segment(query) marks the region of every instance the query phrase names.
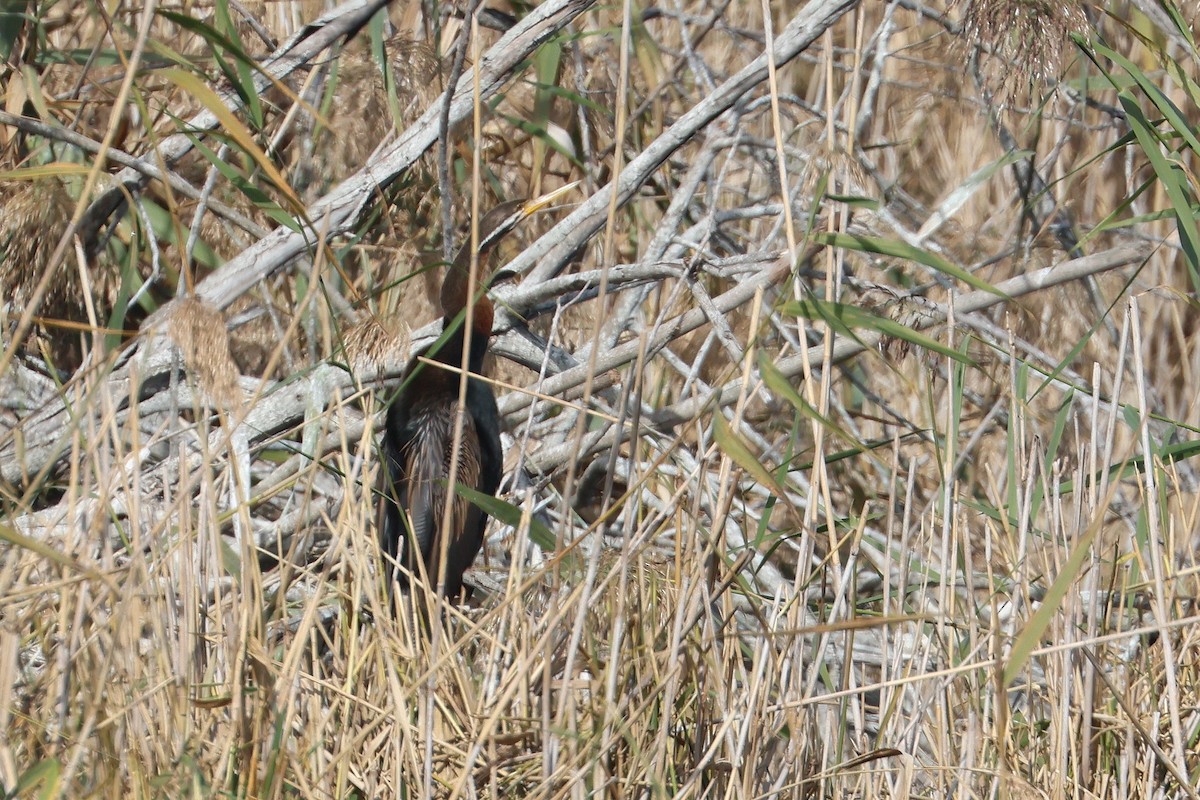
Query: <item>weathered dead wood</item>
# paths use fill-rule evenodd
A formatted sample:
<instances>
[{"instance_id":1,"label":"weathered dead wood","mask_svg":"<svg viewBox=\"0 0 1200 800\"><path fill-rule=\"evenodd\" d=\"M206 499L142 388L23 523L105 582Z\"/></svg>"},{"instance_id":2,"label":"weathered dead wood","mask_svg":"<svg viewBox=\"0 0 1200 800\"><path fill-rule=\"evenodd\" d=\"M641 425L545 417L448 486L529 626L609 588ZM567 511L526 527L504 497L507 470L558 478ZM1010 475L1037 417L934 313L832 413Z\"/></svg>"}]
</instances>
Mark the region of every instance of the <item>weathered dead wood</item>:
<instances>
[{"instance_id":1,"label":"weathered dead wood","mask_svg":"<svg viewBox=\"0 0 1200 800\"><path fill-rule=\"evenodd\" d=\"M1014 298L1121 267L1146 258L1146 248L1126 245L1012 278L995 286L1004 295ZM658 430L666 431L695 418L706 410L734 403L742 391L743 384L739 377L706 395L681 401L653 415L650 421ZM587 453L577 442L544 449L528 457L531 468L542 473L553 471L568 459L584 457ZM841 363L879 343L881 337L877 332L861 331L857 340L835 337L830 363ZM957 318L1005 302L1003 297L986 291L976 291L962 295L952 303ZM758 279L745 282L714 300L719 310L735 299L732 293L752 290L779 280L788 270L777 267L763 272ZM637 356L638 344L636 340L607 353L599 360L598 369L613 369L630 362ZM565 391L585 379L582 368L575 368L545 381L538 390L552 394ZM594 452L618 445L627 438L627 430L614 426L601 435L598 431L589 442L588 451ZM704 324L706 318L702 309L693 309L663 328L677 334ZM774 362L784 377L795 378L803 372L803 356L797 355ZM927 328L945 321L948 317L949 307L931 303L931 315L919 320L914 327ZM526 396L509 395L501 401L502 413L513 414L529 404ZM665 344L656 335L650 349ZM759 381L756 371L751 380Z\"/></svg>"},{"instance_id":2,"label":"weathered dead wood","mask_svg":"<svg viewBox=\"0 0 1200 800\"><path fill-rule=\"evenodd\" d=\"M225 308L258 283L305 253L322 237L334 237L350 231L377 198L379 193L411 166L438 140L443 101L439 99L380 156L309 206L307 216L315 228L304 234L282 228L243 251L203 281L197 288L198 296L220 308ZM539 6L488 50L478 66L479 102L485 102L495 95L510 77L513 70L539 47L592 5L596 0L552 0ZM454 89L448 121L453 125L465 119L475 105L475 73L462 76Z\"/></svg>"},{"instance_id":3,"label":"weathered dead wood","mask_svg":"<svg viewBox=\"0 0 1200 800\"><path fill-rule=\"evenodd\" d=\"M351 36L363 27L377 11L387 5L387 0L353 0L338 7L302 28L262 63L260 70L253 75L255 91L262 92L318 56L341 39ZM206 109L183 124L183 132L167 137L135 163L127 165L115 178L113 187L103 193L93 201L80 220L79 229L85 241L89 239L88 231L100 228L125 197L143 190L161 165L172 166L192 150L196 133L216 129L221 122L216 114ZM235 90L231 87L218 90L218 97L231 111L241 110L243 103Z\"/></svg>"},{"instance_id":4,"label":"weathered dead wood","mask_svg":"<svg viewBox=\"0 0 1200 800\"><path fill-rule=\"evenodd\" d=\"M508 270L528 275L529 280L542 281L559 274L582 247L604 227L615 191L617 206L627 203L666 160L768 78L769 56L764 53L723 83L681 117L648 146L622 170L617 180L603 187L551 230L509 263ZM814 0L803 7L776 40L772 58L777 66L785 64L800 54L844 14L858 4L858 0Z\"/></svg>"},{"instance_id":5,"label":"weathered dead wood","mask_svg":"<svg viewBox=\"0 0 1200 800\"><path fill-rule=\"evenodd\" d=\"M172 408L206 407L208 398L194 396L183 379L173 384L165 378L174 370L182 370L183 361L173 339L158 332L145 332L139 349L127 352L120 366L99 385L85 387L76 383L66 389L66 399L57 395L42 409L24 418L0 445L0 478L18 484L61 456L82 410L95 407L94 399L103 392L119 406L152 377L156 388L139 402L135 410L142 415ZM251 443L259 442L269 434L302 421L311 410L310 398L319 397L326 403L339 393L345 397L360 388L398 377L407 362L408 352L396 352L354 372L327 364L318 365L306 375L286 384L242 378L242 394L254 406L240 420L241 434ZM648 268L633 266L613 268L610 272L610 287L613 292L679 272L676 266L662 265ZM545 287L533 283L507 288L503 302L517 309L530 309L546 300ZM562 289L585 290L599 280L598 270L560 279L555 285ZM412 339L417 348L429 343L440 333L440 320L413 332ZM132 409L127 405L117 410L117 424L128 424ZM504 351L505 331L501 329L496 349Z\"/></svg>"},{"instance_id":6,"label":"weathered dead wood","mask_svg":"<svg viewBox=\"0 0 1200 800\"><path fill-rule=\"evenodd\" d=\"M200 200L202 192L177 174L161 168L157 161L136 157L112 147L105 148L101 143L75 131L31 117L13 114L0 110L0 125L7 125L32 135L67 144L93 156L103 154L108 161L139 173L149 180L161 180L182 196L194 200ZM251 234L259 237L267 235L269 231L239 211L213 198L208 198L207 205L214 213Z\"/></svg>"},{"instance_id":7,"label":"weathered dead wood","mask_svg":"<svg viewBox=\"0 0 1200 800\"><path fill-rule=\"evenodd\" d=\"M1009 279L995 286L1001 293L1015 298L1118 268L1145 259L1148 255L1145 246L1125 245L1091 255L1066 261L1059 264ZM695 417L703 408L733 402L741 392L742 385L739 378L721 388L713 397L683 401L663 410L656 418L657 424L670 427ZM858 341L839 339L834 345L831 363L841 363L871 347L877 347L882 336L874 332L862 332ZM977 312L1004 302L1002 297L986 291L975 291L959 296L952 304L956 316ZM802 355L779 360L775 365L785 377L795 377L801 374L803 367ZM934 313L927 319L922 319L916 327L927 328L945 321L948 317L949 307L932 304Z\"/></svg>"}]
</instances>

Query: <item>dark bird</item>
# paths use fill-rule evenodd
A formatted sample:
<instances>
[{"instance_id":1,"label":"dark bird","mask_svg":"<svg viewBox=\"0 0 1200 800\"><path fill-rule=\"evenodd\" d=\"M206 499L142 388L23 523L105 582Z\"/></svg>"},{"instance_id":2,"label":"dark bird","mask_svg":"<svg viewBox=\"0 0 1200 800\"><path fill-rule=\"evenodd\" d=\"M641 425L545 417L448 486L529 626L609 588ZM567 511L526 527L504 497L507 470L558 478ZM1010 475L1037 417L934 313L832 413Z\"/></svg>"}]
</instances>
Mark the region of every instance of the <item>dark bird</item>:
<instances>
[{"instance_id":1,"label":"dark bird","mask_svg":"<svg viewBox=\"0 0 1200 800\"><path fill-rule=\"evenodd\" d=\"M473 563L482 545L488 514L458 494L447 503L456 418L459 407L460 377L464 348L469 342L468 373L462 431L457 461L456 484L493 496L501 480L503 454L500 439L500 421L493 390L481 377L493 322L493 307L486 293L488 281L479 281L469 331L464 321L469 294L469 276L474 251L481 274L487 270L488 258L497 242L521 221L566 192L566 187L533 200L507 202L489 211L479 223L477 252L467 243L458 252L443 281L440 296L443 315L443 333L438 341L418 353L406 368L401 391L388 408L384 444L388 486L384 490L381 536L383 551L414 576L426 575L431 588L441 583L446 597L457 598L463 590L463 574ZM444 572L440 572L443 532L447 532ZM422 357L452 367L453 371L420 361ZM401 586L408 584L403 569L394 573Z\"/></svg>"}]
</instances>

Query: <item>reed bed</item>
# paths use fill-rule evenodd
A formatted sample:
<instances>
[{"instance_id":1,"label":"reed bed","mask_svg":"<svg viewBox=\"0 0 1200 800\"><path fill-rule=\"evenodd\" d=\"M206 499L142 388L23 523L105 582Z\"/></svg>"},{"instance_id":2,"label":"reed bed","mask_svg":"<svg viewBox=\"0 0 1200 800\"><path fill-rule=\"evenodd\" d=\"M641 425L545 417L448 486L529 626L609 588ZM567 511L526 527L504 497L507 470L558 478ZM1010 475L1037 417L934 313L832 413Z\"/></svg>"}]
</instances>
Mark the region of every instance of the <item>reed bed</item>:
<instances>
[{"instance_id":1,"label":"reed bed","mask_svg":"<svg viewBox=\"0 0 1200 800\"><path fill-rule=\"evenodd\" d=\"M4 299L0 392L0 788L2 797L1196 798L1200 775L1197 378L1196 73L1195 10L1168 3L1000 0L614 4L258 1L42 2L0 10L5 96L0 118L0 292ZM381 414L411 353L440 332L434 303L442 262L469 235L471 211L578 182L560 205L530 220L505 242L502 263L519 277L493 290L498 311L490 370L505 421L505 476L468 604L389 592L376 535Z\"/></svg>"}]
</instances>

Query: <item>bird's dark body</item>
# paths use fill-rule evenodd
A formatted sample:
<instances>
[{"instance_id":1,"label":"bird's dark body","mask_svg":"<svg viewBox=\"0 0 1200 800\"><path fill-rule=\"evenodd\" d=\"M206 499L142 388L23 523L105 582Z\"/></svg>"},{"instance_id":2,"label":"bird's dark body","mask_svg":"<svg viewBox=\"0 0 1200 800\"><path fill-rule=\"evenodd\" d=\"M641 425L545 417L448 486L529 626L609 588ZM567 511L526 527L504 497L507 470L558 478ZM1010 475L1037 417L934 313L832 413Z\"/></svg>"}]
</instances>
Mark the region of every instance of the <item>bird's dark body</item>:
<instances>
[{"instance_id":1,"label":"bird's dark body","mask_svg":"<svg viewBox=\"0 0 1200 800\"><path fill-rule=\"evenodd\" d=\"M431 587L438 586L442 534L460 382L459 374L414 360L405 377L405 388L388 409L384 446L393 497L386 498L382 535L383 549L412 574L420 575L422 561ZM492 496L500 484L502 469L499 414L491 387L475 377L469 377L456 483ZM472 565L482 545L488 515L456 494L452 503L444 578L444 594L454 599L462 592L464 571ZM431 358L456 366L460 365L464 330L460 327ZM488 340L477 332L472 340L470 372L479 376ZM401 570L396 573L401 586L408 583Z\"/></svg>"},{"instance_id":2,"label":"bird's dark body","mask_svg":"<svg viewBox=\"0 0 1200 800\"><path fill-rule=\"evenodd\" d=\"M461 247L443 279L440 296L446 340L418 355L457 369L451 370L414 359L407 369L402 389L388 409L384 442L386 469L380 536L384 552L402 568L393 573L404 586L412 575L425 575L431 588L442 584L445 596L456 599L463 590L463 575L481 550L488 514L457 493L447 498L451 462L458 463L454 483L494 497L503 471L499 413L491 387L481 377L495 312L486 291L490 281L471 278L487 271L488 259L499 239L523 219L562 193L559 189L533 201L509 201L490 210L479 223L476 240ZM462 311L471 307L470 348L462 432L456 459L453 440L462 381L459 374L467 328ZM445 570L441 572L443 532L447 534Z\"/></svg>"}]
</instances>

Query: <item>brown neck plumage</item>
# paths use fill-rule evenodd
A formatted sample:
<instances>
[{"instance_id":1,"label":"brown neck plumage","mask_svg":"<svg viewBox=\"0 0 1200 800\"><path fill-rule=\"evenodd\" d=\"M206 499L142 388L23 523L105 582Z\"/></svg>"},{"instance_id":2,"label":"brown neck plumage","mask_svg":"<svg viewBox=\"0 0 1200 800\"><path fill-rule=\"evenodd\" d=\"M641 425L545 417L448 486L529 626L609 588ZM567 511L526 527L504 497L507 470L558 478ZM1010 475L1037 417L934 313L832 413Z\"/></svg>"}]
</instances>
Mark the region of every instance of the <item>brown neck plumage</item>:
<instances>
[{"instance_id":1,"label":"brown neck plumage","mask_svg":"<svg viewBox=\"0 0 1200 800\"><path fill-rule=\"evenodd\" d=\"M455 319L466 306L470 296L469 273L471 266L471 248L469 244L462 247L449 268L441 288L441 301L444 317L447 321ZM475 287L475 293L478 298L475 303L472 316L472 328L473 336L489 337L492 329L494 312L492 304L485 291L488 256L490 255L490 247L480 251L478 264L479 274Z\"/></svg>"},{"instance_id":2,"label":"brown neck plumage","mask_svg":"<svg viewBox=\"0 0 1200 800\"><path fill-rule=\"evenodd\" d=\"M487 213L479 223L477 232L478 262L478 276L475 287L476 300L472 316L472 326L473 336L490 337L493 322L493 307L486 294L487 282L484 277L489 275L489 258L496 243L527 215L524 209L525 201L516 200L500 204ZM469 281L472 257L472 245L469 241L460 248L443 281L441 292L441 302L445 319L451 321L464 309L471 295Z\"/></svg>"}]
</instances>

